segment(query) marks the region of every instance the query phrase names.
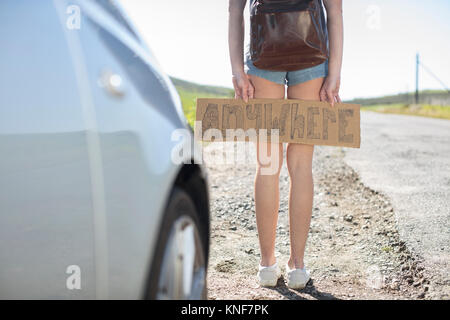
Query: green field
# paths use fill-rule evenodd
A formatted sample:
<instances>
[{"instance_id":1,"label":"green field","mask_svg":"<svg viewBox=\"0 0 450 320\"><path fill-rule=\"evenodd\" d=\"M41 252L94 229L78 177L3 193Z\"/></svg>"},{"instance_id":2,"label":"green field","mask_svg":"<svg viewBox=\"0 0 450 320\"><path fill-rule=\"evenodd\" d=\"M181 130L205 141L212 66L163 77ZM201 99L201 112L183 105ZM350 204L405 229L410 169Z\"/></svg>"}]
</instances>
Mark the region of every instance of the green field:
<instances>
[{"instance_id":1,"label":"green field","mask_svg":"<svg viewBox=\"0 0 450 320\"><path fill-rule=\"evenodd\" d=\"M415 103L415 93L410 92L408 93L403 93L394 95L390 95L378 97L366 98L357 98L350 100L344 101L348 103L360 104L363 106L386 105L391 105L400 104L407 105ZM444 104L449 104L450 98L450 93L444 90L424 90L419 92L419 104L430 104L431 101L446 101L448 102Z\"/></svg>"},{"instance_id":2,"label":"green field","mask_svg":"<svg viewBox=\"0 0 450 320\"><path fill-rule=\"evenodd\" d=\"M421 116L437 118L446 119L450 119L450 106L427 105L427 104L416 105L398 104L385 104L387 105L382 105L362 106L361 110L364 111L365 110L386 113L403 114Z\"/></svg>"},{"instance_id":3,"label":"green field","mask_svg":"<svg viewBox=\"0 0 450 320\"><path fill-rule=\"evenodd\" d=\"M195 120L196 102L197 98L230 98L234 97L234 90L228 88L213 86L201 85L174 78L171 79L177 90L180 96L183 107L184 112L189 124L193 127Z\"/></svg>"},{"instance_id":4,"label":"green field","mask_svg":"<svg viewBox=\"0 0 450 320\"><path fill-rule=\"evenodd\" d=\"M385 113L404 114L429 117L446 119L450 119L450 94L444 90L425 90L419 92L419 105L414 105L414 93L405 93L372 98L358 98L344 102L350 103L361 104L363 111L366 110Z\"/></svg>"}]
</instances>

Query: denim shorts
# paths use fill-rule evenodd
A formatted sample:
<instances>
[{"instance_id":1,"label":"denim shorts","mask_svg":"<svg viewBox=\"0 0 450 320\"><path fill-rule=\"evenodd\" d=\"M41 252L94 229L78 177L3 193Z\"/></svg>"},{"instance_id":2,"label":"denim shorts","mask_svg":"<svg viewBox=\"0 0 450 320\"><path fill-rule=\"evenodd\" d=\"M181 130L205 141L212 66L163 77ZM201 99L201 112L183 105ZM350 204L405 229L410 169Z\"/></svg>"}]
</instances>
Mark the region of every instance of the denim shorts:
<instances>
[{"instance_id":1,"label":"denim shorts","mask_svg":"<svg viewBox=\"0 0 450 320\"><path fill-rule=\"evenodd\" d=\"M247 68L247 74L257 76L282 85L293 86L297 84L301 83L318 78L326 77L328 74L328 60L321 64L310 68L294 71L284 72L264 70L258 68L254 66L249 56L247 55L245 64Z\"/></svg>"}]
</instances>

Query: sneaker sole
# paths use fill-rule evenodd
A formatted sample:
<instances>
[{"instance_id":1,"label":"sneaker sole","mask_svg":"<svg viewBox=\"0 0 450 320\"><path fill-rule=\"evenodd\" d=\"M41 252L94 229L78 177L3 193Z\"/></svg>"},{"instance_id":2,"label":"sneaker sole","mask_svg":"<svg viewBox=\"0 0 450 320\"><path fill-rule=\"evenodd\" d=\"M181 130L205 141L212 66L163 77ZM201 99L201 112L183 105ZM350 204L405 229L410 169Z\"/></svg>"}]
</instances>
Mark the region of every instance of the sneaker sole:
<instances>
[{"instance_id":1,"label":"sneaker sole","mask_svg":"<svg viewBox=\"0 0 450 320\"><path fill-rule=\"evenodd\" d=\"M294 284L288 283L288 287L292 289L304 289L307 285L310 280L309 278L307 282L303 284L304 283L300 284Z\"/></svg>"},{"instance_id":2,"label":"sneaker sole","mask_svg":"<svg viewBox=\"0 0 450 320\"><path fill-rule=\"evenodd\" d=\"M278 279L272 280L265 280L259 279L259 282L261 286L266 287L275 287L277 285Z\"/></svg>"}]
</instances>

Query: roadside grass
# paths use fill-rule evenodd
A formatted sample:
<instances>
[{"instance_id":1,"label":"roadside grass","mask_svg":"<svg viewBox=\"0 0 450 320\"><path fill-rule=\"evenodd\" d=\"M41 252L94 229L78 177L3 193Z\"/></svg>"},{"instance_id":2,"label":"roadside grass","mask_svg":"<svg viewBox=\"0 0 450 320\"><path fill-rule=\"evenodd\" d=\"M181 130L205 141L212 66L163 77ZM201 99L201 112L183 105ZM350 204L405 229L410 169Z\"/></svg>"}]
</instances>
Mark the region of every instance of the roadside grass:
<instances>
[{"instance_id":1,"label":"roadside grass","mask_svg":"<svg viewBox=\"0 0 450 320\"><path fill-rule=\"evenodd\" d=\"M189 124L193 127L196 117L196 102L197 98L219 98L226 97L228 96L223 96L207 93L193 92L187 91L183 89L177 88L183 107L184 114Z\"/></svg>"},{"instance_id":2,"label":"roadside grass","mask_svg":"<svg viewBox=\"0 0 450 320\"><path fill-rule=\"evenodd\" d=\"M415 92L408 92L394 95L382 96L378 97L366 98L356 98L351 100L345 101L349 103L360 104L366 106L380 105L403 104L409 104L413 103L414 99ZM428 101L450 101L450 94L445 90L424 90L419 92L419 104L424 104L431 103ZM447 102L442 103L437 104L447 104Z\"/></svg>"},{"instance_id":3,"label":"roadside grass","mask_svg":"<svg viewBox=\"0 0 450 320\"><path fill-rule=\"evenodd\" d=\"M230 89L231 90L216 93L208 90L202 90L202 88L198 88L197 90L192 90L189 88L187 89L181 86L175 85L180 97L182 104L184 113L187 120L191 127L193 128L196 117L196 102L197 98L230 98L234 97L234 91Z\"/></svg>"},{"instance_id":4,"label":"roadside grass","mask_svg":"<svg viewBox=\"0 0 450 320\"><path fill-rule=\"evenodd\" d=\"M383 113L403 114L436 118L446 119L450 119L450 106L445 106L422 104L418 105L398 104L379 104L381 105L362 106L360 110L373 111Z\"/></svg>"},{"instance_id":5,"label":"roadside grass","mask_svg":"<svg viewBox=\"0 0 450 320\"><path fill-rule=\"evenodd\" d=\"M363 112L365 110L383 113L403 114L429 117L445 119L450 119L450 105L440 106L441 105L419 104L419 105L400 103L395 103L393 98L399 99L403 97L401 95L376 98L363 99L348 101L350 103L360 103L364 105L360 108ZM202 85L171 77L171 79L179 94L182 104L184 113L190 126L194 126L196 115L196 102L197 98L234 98L234 89L222 87ZM430 96L434 95L441 96L447 94L440 91L429 91L421 92L422 96ZM386 102L391 100L393 102Z\"/></svg>"}]
</instances>

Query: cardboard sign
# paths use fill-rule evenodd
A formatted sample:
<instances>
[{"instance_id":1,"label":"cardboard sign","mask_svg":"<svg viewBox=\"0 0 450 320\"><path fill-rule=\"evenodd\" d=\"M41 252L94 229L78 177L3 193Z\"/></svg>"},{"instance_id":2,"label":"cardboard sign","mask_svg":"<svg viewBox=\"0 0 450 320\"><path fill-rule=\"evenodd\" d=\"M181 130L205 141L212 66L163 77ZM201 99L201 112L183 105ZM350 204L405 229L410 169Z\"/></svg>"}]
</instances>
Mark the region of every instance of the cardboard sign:
<instances>
[{"instance_id":1,"label":"cardboard sign","mask_svg":"<svg viewBox=\"0 0 450 320\"><path fill-rule=\"evenodd\" d=\"M360 106L351 104L336 104L333 108L329 103L323 102L286 99L250 99L247 104L243 100L231 99L197 99L196 122L195 131L197 139L205 141L250 141L252 135L265 136L270 142L273 135L278 135L278 142L288 142L318 145L340 146L356 148L360 148Z\"/></svg>"}]
</instances>

